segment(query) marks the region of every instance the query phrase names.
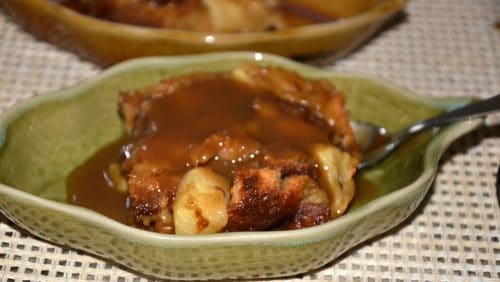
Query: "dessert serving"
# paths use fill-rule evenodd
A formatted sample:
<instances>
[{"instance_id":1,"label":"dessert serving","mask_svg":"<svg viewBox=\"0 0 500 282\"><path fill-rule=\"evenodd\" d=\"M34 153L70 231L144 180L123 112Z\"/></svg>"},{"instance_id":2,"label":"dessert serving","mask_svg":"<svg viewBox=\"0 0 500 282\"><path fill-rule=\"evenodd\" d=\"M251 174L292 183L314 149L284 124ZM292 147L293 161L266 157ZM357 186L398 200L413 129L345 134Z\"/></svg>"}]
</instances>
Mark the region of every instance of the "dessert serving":
<instances>
[{"instance_id":1,"label":"dessert serving","mask_svg":"<svg viewBox=\"0 0 500 282\"><path fill-rule=\"evenodd\" d=\"M249 32L270 31L282 29L289 27L334 21L336 17L326 10L321 10L309 1L293 0L284 0L280 1L274 0L54 0L59 3L87 15L111 21L143 26L168 28L195 31L226 32Z\"/></svg>"},{"instance_id":2,"label":"dessert serving","mask_svg":"<svg viewBox=\"0 0 500 282\"><path fill-rule=\"evenodd\" d=\"M91 194L91 203L108 188L120 194L126 221L134 226L162 233L197 234L220 232L297 229L322 224L343 214L354 196L355 186L353 178L360 155L347 115L344 94L328 81L307 79L294 72L278 68L244 64L229 72L200 72L166 79L146 89L125 91L119 95L119 109L128 135L122 141L93 158L108 161L97 166L91 159L69 177L68 197L74 204L86 206L82 193ZM89 181L93 174L102 178L101 186ZM125 207L124 195L128 195L129 207ZM111 154L111 158L102 158L103 154Z\"/></svg>"},{"instance_id":3,"label":"dessert serving","mask_svg":"<svg viewBox=\"0 0 500 282\"><path fill-rule=\"evenodd\" d=\"M312 1L296 0L140 0L18 0L0 2L4 9L18 23L34 35L101 65L108 66L132 58L152 56L190 54L223 51L238 51L249 50L277 54L292 57L308 57L326 53L331 54L336 57L344 55L366 41L393 15L405 7L406 0L318 0Z\"/></svg>"}]
</instances>

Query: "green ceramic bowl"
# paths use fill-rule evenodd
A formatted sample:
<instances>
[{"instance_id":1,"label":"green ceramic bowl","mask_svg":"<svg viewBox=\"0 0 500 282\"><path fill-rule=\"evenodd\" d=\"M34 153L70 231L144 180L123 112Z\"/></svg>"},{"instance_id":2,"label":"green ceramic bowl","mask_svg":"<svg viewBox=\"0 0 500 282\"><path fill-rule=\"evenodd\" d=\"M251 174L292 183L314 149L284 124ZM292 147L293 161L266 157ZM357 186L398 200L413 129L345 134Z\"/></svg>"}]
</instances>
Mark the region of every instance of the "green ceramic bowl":
<instances>
[{"instance_id":1,"label":"green ceramic bowl","mask_svg":"<svg viewBox=\"0 0 500 282\"><path fill-rule=\"evenodd\" d=\"M375 33L388 17L405 8L406 0L314 0L312 4L327 7L331 12L343 19L331 23L311 25L274 32L235 33L206 33L167 29L148 28L117 23L98 19L80 14L48 0L16 0L0 2L16 21L38 36L65 48L76 52L86 58L103 65L113 64L131 58L158 55L173 55L232 50L267 52L287 56L303 56L326 52L330 52L340 55L357 46Z\"/></svg>"},{"instance_id":2,"label":"green ceramic bowl","mask_svg":"<svg viewBox=\"0 0 500 282\"><path fill-rule=\"evenodd\" d=\"M202 279L253 278L287 276L315 269L333 260L354 246L399 224L415 210L428 190L437 171L438 160L450 142L481 124L480 119L455 124L440 131L423 134L414 138L383 163L358 175L358 181L371 183L370 197L356 198L346 215L323 225L294 231L242 232L195 236L164 235L141 230L121 224L93 211L66 204L65 179L70 171L83 162L101 147L119 138L123 131L117 112L117 93L121 90L144 87L170 75L180 75L196 71L229 71L244 60L259 64L276 65L296 71L307 77L328 79L345 90L349 109L353 118L368 120L394 130L447 109L471 101L467 99L434 99L421 97L377 79L361 75L331 72L304 65L276 56L258 53L218 53L180 57L157 57L133 60L115 66L92 79L69 88L41 95L11 109L0 118L0 208L6 216L21 227L44 239L106 258L140 272L158 277L177 279Z\"/></svg>"}]
</instances>

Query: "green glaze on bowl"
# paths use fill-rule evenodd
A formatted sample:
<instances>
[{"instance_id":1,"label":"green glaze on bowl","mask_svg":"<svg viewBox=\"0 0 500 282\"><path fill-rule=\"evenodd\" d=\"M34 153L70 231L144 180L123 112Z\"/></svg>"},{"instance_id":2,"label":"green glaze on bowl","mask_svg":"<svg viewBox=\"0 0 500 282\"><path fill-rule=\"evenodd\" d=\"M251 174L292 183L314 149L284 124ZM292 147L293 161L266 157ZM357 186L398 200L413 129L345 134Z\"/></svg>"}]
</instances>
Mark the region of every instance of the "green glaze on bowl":
<instances>
[{"instance_id":1,"label":"green glaze on bowl","mask_svg":"<svg viewBox=\"0 0 500 282\"><path fill-rule=\"evenodd\" d=\"M331 52L339 55L356 47L376 32L390 16L404 9L407 0L313 0L315 5L328 7L341 19L330 23L310 25L271 32L233 33L207 33L168 29L149 28L106 21L81 14L47 0L16 0L0 2L18 23L39 37L54 43L66 49L74 51L84 57L103 65L113 64L131 58L159 55L174 55L221 51L251 51L266 52L286 56L305 56L325 52Z\"/></svg>"},{"instance_id":2,"label":"green glaze on bowl","mask_svg":"<svg viewBox=\"0 0 500 282\"><path fill-rule=\"evenodd\" d=\"M0 119L0 208L6 216L21 227L45 239L109 259L137 271L158 277L177 279L204 279L255 278L287 276L315 269L333 260L352 247L399 224L415 210L428 190L436 174L439 159L446 147L455 139L478 126L482 121L474 120L455 124L437 132L429 132L416 137L380 165L360 173L358 177L379 187L372 199L356 201L346 215L321 226L291 231L243 232L193 236L164 235L141 230L121 224L93 211L65 203L65 179L69 172L88 158L102 146L119 138L123 131L117 112L117 95L119 91L149 85L167 76L180 75L197 71L229 71L243 61L250 61L258 64L275 65L298 72L307 77L327 79L345 90L349 109L353 118L368 120L394 130L457 105L471 101L467 99L435 99L420 97L378 79L356 74L337 73L306 66L281 57L258 53L220 53L179 57L157 57L133 60L112 67L94 78L69 88L38 96L9 110Z\"/></svg>"}]
</instances>

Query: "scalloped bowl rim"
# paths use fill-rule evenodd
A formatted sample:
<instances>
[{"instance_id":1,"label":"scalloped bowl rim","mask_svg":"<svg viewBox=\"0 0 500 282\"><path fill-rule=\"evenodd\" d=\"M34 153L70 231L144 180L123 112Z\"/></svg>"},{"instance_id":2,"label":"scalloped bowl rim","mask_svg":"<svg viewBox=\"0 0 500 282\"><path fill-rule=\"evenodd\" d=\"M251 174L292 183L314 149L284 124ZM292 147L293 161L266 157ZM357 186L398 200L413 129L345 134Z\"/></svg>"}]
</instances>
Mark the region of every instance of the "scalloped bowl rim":
<instances>
[{"instance_id":1,"label":"scalloped bowl rim","mask_svg":"<svg viewBox=\"0 0 500 282\"><path fill-rule=\"evenodd\" d=\"M71 9L55 3L48 3L45 5L59 5L50 9L63 11L61 15L81 22L82 25L93 26L93 29L111 33L123 34L123 30L140 37L159 38L171 38L177 41L190 41L210 45L225 45L238 44L250 42L271 40L279 40L283 38L287 38L292 35L309 37L321 34L328 34L340 29L343 29L351 25L356 25L368 21L371 17L376 16L384 17L392 14L402 9L408 0L382 0L377 5L357 15L332 22L299 26L271 32L254 32L234 33L212 32L201 32L176 29L147 27L109 21L97 18L80 13ZM393 8L384 10L385 5L392 2L398 4ZM208 42L205 40L206 36L213 36L213 42Z\"/></svg>"},{"instance_id":2,"label":"scalloped bowl rim","mask_svg":"<svg viewBox=\"0 0 500 282\"><path fill-rule=\"evenodd\" d=\"M298 230L237 232L190 236L163 234L143 230L123 224L92 210L68 204L45 199L0 183L0 192L26 202L31 202L40 206L80 218L84 221L91 221L95 224L111 231L126 234L132 239L140 241L146 241L150 244L163 246L170 243L172 248L181 248L194 244L201 246L215 244L245 244L300 245L327 239L332 232L341 227L348 225L354 220L368 216L376 210L420 189L426 183L433 180L437 172L438 163L441 156L446 149L453 141L482 124L483 119L473 119L452 125L430 141L424 155L424 168L422 174L411 184L377 198L350 212L337 219L321 225ZM413 99L418 98L412 92L394 85L383 79L372 75L350 72L340 72L316 68L292 61L275 55L251 52L223 52L209 54L142 58L129 60L118 64L98 74L75 85L41 95L33 97L10 108L0 116L0 146L2 146L8 124L22 114L42 103L54 100L65 99L84 94L86 88L90 87L109 77L131 69L154 64L163 65L167 63L185 63L191 61L207 61L225 58L248 60L254 59L256 54L265 61L289 68L296 68L326 76L332 75L365 78L381 84L389 88L396 89L400 94ZM436 102L453 99L440 99L418 96L419 101ZM72 92L69 96L67 91Z\"/></svg>"}]
</instances>

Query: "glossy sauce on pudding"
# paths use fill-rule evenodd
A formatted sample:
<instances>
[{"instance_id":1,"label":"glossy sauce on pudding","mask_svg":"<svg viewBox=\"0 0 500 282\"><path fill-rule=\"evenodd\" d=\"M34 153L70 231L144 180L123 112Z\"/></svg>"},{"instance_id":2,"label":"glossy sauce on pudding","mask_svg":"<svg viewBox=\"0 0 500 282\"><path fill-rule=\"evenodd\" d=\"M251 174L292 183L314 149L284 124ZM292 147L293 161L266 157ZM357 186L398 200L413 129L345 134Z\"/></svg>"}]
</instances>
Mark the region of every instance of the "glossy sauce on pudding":
<instances>
[{"instance_id":1,"label":"glossy sauce on pudding","mask_svg":"<svg viewBox=\"0 0 500 282\"><path fill-rule=\"evenodd\" d=\"M110 180L109 167L111 163L122 163L132 152L137 160L146 159L160 170L179 179L198 162L203 162L203 166L228 179L232 179L238 168L261 168L269 155L302 158L312 160L308 151L312 144L329 143L331 127L320 120L305 120L307 109L284 102L264 91L255 89L235 80L224 74L214 74L188 85L169 95L156 99L141 118L142 121L132 134L102 149L70 174L67 180L67 198L70 203L92 209L121 222L128 222L128 192L119 192ZM209 156L211 150L217 150L219 146L227 146L229 155L236 150L244 158L224 159ZM229 141L223 138L218 142L206 142L208 136L219 134L231 137ZM356 198L367 200L361 194ZM317 173L312 172L318 182ZM255 147L255 141L260 145ZM174 182L170 185L179 184Z\"/></svg>"}]
</instances>

